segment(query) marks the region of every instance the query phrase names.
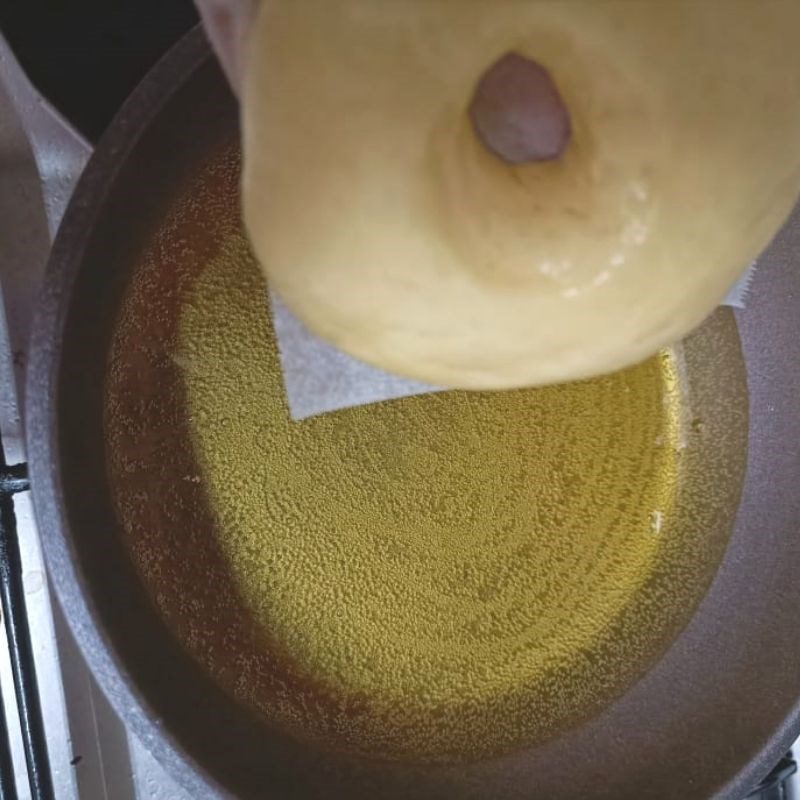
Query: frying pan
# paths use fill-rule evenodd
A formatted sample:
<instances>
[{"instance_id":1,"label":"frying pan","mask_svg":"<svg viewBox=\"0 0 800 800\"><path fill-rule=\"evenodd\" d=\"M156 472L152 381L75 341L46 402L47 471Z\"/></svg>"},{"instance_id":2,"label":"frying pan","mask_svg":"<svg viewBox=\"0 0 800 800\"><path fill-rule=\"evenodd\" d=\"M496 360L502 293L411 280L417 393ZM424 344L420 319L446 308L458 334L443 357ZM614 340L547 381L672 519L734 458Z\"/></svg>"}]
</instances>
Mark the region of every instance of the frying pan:
<instances>
[{"instance_id":1,"label":"frying pan","mask_svg":"<svg viewBox=\"0 0 800 800\"><path fill-rule=\"evenodd\" d=\"M236 135L237 109L201 31L193 31L158 64L125 104L95 151L66 212L54 246L32 338L27 380L27 441L36 513L57 594L88 662L117 712L192 797L489 798L589 799L742 797L770 770L800 730L800 638L794 630L800 607L800 440L797 421L800 392L800 272L794 263L800 250L800 216L795 215L762 258L747 308L736 316L749 396L747 467L733 532L713 583L686 626L647 673L595 715L535 748L473 763L426 764L369 759L309 745L268 724L235 701L187 653L164 622L131 561L111 495L103 423L103 392L112 338L122 302L145 245L162 222L171 197L185 185L203 154ZM706 353L709 375L713 375L713 354Z\"/></svg>"}]
</instances>

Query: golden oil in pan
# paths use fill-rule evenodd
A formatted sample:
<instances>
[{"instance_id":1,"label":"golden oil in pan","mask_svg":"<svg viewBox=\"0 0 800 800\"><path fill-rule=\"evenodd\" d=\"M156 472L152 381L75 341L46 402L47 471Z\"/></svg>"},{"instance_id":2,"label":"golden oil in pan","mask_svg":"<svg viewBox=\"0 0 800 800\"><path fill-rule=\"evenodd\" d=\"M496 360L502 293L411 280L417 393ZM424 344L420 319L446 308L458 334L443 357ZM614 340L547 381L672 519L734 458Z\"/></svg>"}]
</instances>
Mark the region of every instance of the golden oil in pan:
<instances>
[{"instance_id":1,"label":"golden oil in pan","mask_svg":"<svg viewBox=\"0 0 800 800\"><path fill-rule=\"evenodd\" d=\"M543 740L599 710L646 669L687 621L719 561L731 516L726 509L742 475L734 470L714 501L704 494L704 468L691 453L701 426L687 417L686 391L676 355L668 351L629 371L579 384L500 393L446 392L345 410L295 423L288 417L264 283L230 212L201 257L184 258L191 227L180 213L144 265L121 318L109 377L107 421L112 482L134 559L158 606L188 649L236 697L294 734L337 748L380 757L443 760L482 757ZM143 497L157 498L157 510L142 510ZM177 270L168 287L163 285L164 268Z\"/></svg>"}]
</instances>

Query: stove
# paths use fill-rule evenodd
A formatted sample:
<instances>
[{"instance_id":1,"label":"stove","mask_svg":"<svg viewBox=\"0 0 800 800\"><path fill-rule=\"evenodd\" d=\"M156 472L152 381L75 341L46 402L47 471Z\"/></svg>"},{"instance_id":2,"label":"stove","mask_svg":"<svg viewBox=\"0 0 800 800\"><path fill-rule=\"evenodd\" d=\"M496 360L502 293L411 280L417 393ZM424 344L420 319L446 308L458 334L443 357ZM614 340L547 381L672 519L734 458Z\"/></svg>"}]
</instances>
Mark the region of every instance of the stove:
<instances>
[{"instance_id":1,"label":"stove","mask_svg":"<svg viewBox=\"0 0 800 800\"><path fill-rule=\"evenodd\" d=\"M198 20L190 0L116 0L112 3L76 0L55 11L46 0L28 0L23 4L0 4L0 317L0 594L3 632L0 647L0 800L194 800L175 784L114 713L85 665L47 580L29 494L21 423L27 338L39 286L52 239L75 182L97 138L131 89L162 53ZM751 796L751 800L792 800L796 764L789 753Z\"/></svg>"}]
</instances>

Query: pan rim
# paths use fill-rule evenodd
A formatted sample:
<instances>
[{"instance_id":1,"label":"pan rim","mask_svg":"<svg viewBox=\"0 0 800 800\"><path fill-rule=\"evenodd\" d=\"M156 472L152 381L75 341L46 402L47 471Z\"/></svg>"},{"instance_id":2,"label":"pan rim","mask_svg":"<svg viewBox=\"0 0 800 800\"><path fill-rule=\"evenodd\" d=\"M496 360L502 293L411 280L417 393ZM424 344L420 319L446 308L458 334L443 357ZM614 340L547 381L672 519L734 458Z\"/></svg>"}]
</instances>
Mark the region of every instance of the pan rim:
<instances>
[{"instance_id":1,"label":"pan rim","mask_svg":"<svg viewBox=\"0 0 800 800\"><path fill-rule=\"evenodd\" d=\"M177 742L170 731L158 723L156 712L138 689L94 611L71 544L60 470L60 447L56 433L58 404L42 400L42 396L57 397L61 348L69 304L61 300L70 294L95 222L128 154L177 89L176 77L184 84L213 54L201 24L187 33L155 64L129 96L96 146L75 188L55 238L46 269L32 327L26 377L25 433L35 514L49 575L69 626L82 655L115 712L129 726L144 746L180 785L194 795L211 792L220 797L232 796ZM37 390L48 386L46 394Z\"/></svg>"}]
</instances>

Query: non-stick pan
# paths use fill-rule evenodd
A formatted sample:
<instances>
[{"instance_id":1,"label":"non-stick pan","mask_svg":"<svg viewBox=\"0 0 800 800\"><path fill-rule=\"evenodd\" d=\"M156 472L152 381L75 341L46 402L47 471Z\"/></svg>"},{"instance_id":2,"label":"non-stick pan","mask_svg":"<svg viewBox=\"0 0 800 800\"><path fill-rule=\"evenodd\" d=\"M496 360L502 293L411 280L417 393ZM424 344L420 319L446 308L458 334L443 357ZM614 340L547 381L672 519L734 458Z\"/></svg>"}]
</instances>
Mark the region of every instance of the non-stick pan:
<instances>
[{"instance_id":1,"label":"non-stick pan","mask_svg":"<svg viewBox=\"0 0 800 800\"><path fill-rule=\"evenodd\" d=\"M735 312L739 335L734 354L746 366L749 412L746 474L732 534L716 577L689 621L646 673L591 715L534 747L479 761L426 762L381 760L326 749L281 731L232 698L180 645L133 565L111 492L104 420L104 394L119 311L152 234L162 226L171 203L210 152L237 139L237 107L201 33L196 30L175 47L135 91L100 142L76 190L55 242L32 341L27 388L27 437L36 512L56 591L90 666L119 714L193 797L487 798L606 799L744 797L778 760L800 730L800 637L795 633L800 606L800 433L797 420L800 391L800 216L795 215L761 260L745 310ZM706 390L744 413L748 403L715 379L725 354L690 344L696 375L708 374ZM195 481L188 479L174 495L187 507L197 501ZM735 332L731 310L722 310L709 323ZM153 311L155 331L168 335L170 320ZM152 511L153 525L170 510ZM209 236L199 224L191 236ZM194 574L198 592L205 576ZM227 631L210 631L224 642Z\"/></svg>"}]
</instances>

